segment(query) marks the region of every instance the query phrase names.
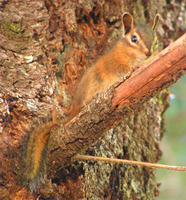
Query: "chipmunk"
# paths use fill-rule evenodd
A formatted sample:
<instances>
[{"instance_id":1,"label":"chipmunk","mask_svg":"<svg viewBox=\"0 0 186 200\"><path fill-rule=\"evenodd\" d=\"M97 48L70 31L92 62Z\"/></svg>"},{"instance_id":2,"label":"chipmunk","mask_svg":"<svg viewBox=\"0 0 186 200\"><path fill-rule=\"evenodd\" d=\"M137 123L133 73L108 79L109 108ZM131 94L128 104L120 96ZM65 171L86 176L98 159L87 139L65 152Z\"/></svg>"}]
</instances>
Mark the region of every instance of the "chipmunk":
<instances>
[{"instance_id":1,"label":"chipmunk","mask_svg":"<svg viewBox=\"0 0 186 200\"><path fill-rule=\"evenodd\" d=\"M107 89L116 82L129 71L134 69L142 64L151 57L158 52L158 43L156 33L156 29L159 19L159 15L156 15L151 25L145 24L135 24L133 17L128 13L123 14L124 36L118 40L114 47L106 54L99 58L84 74L80 80L75 91L74 96L72 100L72 110L70 114L66 119L57 122L58 125L67 122L80 112L85 102L89 102L96 93L103 91ZM25 171L23 175L23 181L25 184L29 184L30 189L34 191L38 183L43 176L45 167L44 160L44 156L46 149L47 143L53 123L54 122L48 122L41 125L37 128L30 134L30 138L28 142L25 161Z\"/></svg>"}]
</instances>

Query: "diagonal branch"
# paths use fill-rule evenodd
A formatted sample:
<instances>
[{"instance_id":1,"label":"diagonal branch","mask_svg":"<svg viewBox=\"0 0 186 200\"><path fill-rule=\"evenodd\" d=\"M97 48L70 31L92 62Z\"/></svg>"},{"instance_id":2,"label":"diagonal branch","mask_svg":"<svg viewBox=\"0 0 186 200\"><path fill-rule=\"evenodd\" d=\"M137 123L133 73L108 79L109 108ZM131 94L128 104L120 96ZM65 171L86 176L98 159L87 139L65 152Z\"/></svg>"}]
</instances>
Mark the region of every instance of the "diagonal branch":
<instances>
[{"instance_id":1,"label":"diagonal branch","mask_svg":"<svg viewBox=\"0 0 186 200\"><path fill-rule=\"evenodd\" d=\"M52 177L56 170L71 163L71 157L77 154L80 154L84 152L108 130L117 122L133 113L137 109L138 109L146 102L161 91L174 83L186 73L186 34L181 37L171 45L162 51L149 62L139 68L128 78L116 86L111 87L110 89L97 95L77 116L68 123L52 131L51 134L49 144L49 159L47 167L49 173Z\"/></svg>"}]
</instances>

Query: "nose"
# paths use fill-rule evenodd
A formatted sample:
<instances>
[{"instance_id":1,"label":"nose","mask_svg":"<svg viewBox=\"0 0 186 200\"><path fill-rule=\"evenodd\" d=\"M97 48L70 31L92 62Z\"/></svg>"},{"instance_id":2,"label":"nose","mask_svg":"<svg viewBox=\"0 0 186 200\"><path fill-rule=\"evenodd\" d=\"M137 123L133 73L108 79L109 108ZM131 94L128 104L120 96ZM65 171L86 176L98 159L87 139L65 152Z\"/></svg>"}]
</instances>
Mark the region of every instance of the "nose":
<instances>
[{"instance_id":1,"label":"nose","mask_svg":"<svg viewBox=\"0 0 186 200\"><path fill-rule=\"evenodd\" d=\"M146 51L145 54L148 58L149 57L151 56L151 51Z\"/></svg>"}]
</instances>

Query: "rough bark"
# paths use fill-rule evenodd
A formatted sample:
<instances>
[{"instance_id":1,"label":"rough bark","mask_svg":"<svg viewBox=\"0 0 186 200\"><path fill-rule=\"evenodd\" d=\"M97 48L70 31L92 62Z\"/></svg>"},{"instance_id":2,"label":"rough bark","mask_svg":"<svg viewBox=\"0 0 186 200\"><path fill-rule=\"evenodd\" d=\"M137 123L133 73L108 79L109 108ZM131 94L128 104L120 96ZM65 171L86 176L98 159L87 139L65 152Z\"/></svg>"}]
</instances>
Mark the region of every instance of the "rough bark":
<instances>
[{"instance_id":1,"label":"rough bark","mask_svg":"<svg viewBox=\"0 0 186 200\"><path fill-rule=\"evenodd\" d=\"M105 50L109 48L120 35L122 12L127 11L134 15L136 22L148 22L155 14L158 9L161 17L161 23L158 29L161 47L167 46L169 42L184 33L185 13L185 7L184 0L178 2L159 1L121 1L47 1L34 1L2 0L0 4L0 103L0 120L0 161L0 199L34 199L38 194L30 194L18 184L16 176L16 169L20 152L19 149L20 145L25 143L25 138L39 123L43 123L51 114L53 102L57 104L59 118L63 115L62 107L68 107L69 99L82 72ZM57 171L52 181L53 184L47 183L42 191L40 198L67 199L142 199L153 199L158 193L158 186L155 176L155 170L147 168L98 162L77 162L71 166ZM108 131L108 133L88 150L87 154L100 156L122 158L141 161L157 162L161 156L159 144L164 128L163 114L167 105L168 92L164 91L148 102L138 111L126 119L118 126ZM46 172L50 175L50 169Z\"/></svg>"}]
</instances>

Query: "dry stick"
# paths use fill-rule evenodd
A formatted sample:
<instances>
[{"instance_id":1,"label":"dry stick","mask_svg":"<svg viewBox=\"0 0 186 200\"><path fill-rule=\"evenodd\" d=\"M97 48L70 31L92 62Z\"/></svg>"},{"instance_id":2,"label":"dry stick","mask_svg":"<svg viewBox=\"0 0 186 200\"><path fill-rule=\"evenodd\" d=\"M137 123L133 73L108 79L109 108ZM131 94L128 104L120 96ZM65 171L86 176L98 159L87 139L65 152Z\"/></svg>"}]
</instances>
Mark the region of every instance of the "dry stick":
<instances>
[{"instance_id":1,"label":"dry stick","mask_svg":"<svg viewBox=\"0 0 186 200\"><path fill-rule=\"evenodd\" d=\"M165 165L153 163L137 161L126 160L122 159L116 159L112 158L98 157L94 156L80 155L78 154L74 156L73 159L78 160L85 160L96 161L111 162L123 164L135 165L140 166L150 167L157 168L161 168L171 170L182 171L186 171L186 167L182 166L177 166Z\"/></svg>"},{"instance_id":2,"label":"dry stick","mask_svg":"<svg viewBox=\"0 0 186 200\"><path fill-rule=\"evenodd\" d=\"M53 104L53 109L52 118L53 124L56 124L57 122L57 115L56 106L57 105Z\"/></svg>"}]
</instances>

